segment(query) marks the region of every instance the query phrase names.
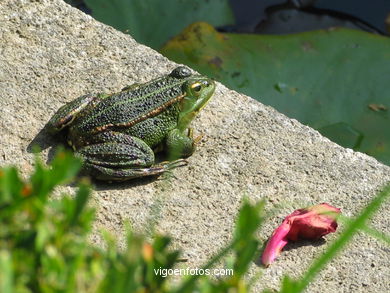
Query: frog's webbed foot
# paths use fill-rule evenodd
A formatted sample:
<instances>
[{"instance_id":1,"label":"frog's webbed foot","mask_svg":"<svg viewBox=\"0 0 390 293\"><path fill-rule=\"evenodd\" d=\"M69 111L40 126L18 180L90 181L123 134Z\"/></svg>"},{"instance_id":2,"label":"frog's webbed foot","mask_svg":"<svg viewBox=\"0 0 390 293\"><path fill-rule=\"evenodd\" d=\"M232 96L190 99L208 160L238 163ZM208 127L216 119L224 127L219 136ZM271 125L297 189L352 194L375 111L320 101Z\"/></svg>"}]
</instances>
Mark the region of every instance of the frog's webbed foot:
<instances>
[{"instance_id":1,"label":"frog's webbed foot","mask_svg":"<svg viewBox=\"0 0 390 293\"><path fill-rule=\"evenodd\" d=\"M185 160L178 160L153 166L155 160L153 150L142 140L123 133L115 132L105 132L96 135L90 139L90 144L77 150L76 154L82 158L84 162L84 170L96 179L105 180L111 180L122 181L140 177L158 175L177 167L182 166L186 164Z\"/></svg>"}]
</instances>

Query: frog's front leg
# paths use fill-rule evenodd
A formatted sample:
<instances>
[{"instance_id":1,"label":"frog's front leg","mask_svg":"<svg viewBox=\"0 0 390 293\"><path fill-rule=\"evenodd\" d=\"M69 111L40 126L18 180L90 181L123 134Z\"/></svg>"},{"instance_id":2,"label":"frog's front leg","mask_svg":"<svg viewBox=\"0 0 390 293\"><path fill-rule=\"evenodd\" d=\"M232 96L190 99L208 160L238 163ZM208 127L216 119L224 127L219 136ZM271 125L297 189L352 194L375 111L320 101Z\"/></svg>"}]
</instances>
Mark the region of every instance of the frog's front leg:
<instances>
[{"instance_id":1,"label":"frog's front leg","mask_svg":"<svg viewBox=\"0 0 390 293\"><path fill-rule=\"evenodd\" d=\"M193 154L194 150L195 151L197 139L194 140L192 130L193 129L189 128L187 133L183 132L178 129L174 129L169 132L166 139L165 143L166 147L166 152L167 150L169 160L174 160L180 158L187 157Z\"/></svg>"},{"instance_id":2,"label":"frog's front leg","mask_svg":"<svg viewBox=\"0 0 390 293\"><path fill-rule=\"evenodd\" d=\"M90 141L90 144L81 148L76 151L76 155L83 159L85 171L97 179L102 180L127 180L139 177L158 175L177 167L187 164L185 160L177 160L172 162L164 163L160 165L154 165L155 159L153 150L143 141L135 137L125 134L117 132L105 132L94 136Z\"/></svg>"},{"instance_id":3,"label":"frog's front leg","mask_svg":"<svg viewBox=\"0 0 390 293\"><path fill-rule=\"evenodd\" d=\"M92 108L101 101L101 99L108 96L107 94L88 94L79 97L72 101L60 107L58 111L54 114L50 120L47 125L49 131L53 132L57 132L70 125L79 114L89 108Z\"/></svg>"}]
</instances>

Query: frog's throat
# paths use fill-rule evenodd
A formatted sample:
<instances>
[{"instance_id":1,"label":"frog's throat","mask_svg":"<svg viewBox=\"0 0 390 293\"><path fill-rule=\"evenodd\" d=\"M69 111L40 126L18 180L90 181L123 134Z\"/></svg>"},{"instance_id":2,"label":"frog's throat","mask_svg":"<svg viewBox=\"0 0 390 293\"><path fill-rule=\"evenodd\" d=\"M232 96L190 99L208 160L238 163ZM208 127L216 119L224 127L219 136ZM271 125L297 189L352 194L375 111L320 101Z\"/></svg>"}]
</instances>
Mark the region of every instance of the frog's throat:
<instances>
[{"instance_id":1,"label":"frog's throat","mask_svg":"<svg viewBox=\"0 0 390 293\"><path fill-rule=\"evenodd\" d=\"M199 113L200 109L199 110L193 111L189 113L188 113L184 116L180 117L178 123L178 128L180 132L182 132L186 130L189 126L192 121L197 115Z\"/></svg>"},{"instance_id":2,"label":"frog's throat","mask_svg":"<svg viewBox=\"0 0 390 293\"><path fill-rule=\"evenodd\" d=\"M198 109L198 105L196 105L192 108L195 110L191 110L184 114L179 115L178 126L179 131L185 131L188 127L189 125L192 121L204 107L208 104L209 100L208 98Z\"/></svg>"},{"instance_id":3,"label":"frog's throat","mask_svg":"<svg viewBox=\"0 0 390 293\"><path fill-rule=\"evenodd\" d=\"M147 119L150 118L154 117L161 113L170 106L181 101L186 95L187 94L182 94L166 102L158 107L139 117L130 121L122 123L114 124L112 124L112 123L97 127L92 130L92 134L100 132L112 127L130 127Z\"/></svg>"}]
</instances>

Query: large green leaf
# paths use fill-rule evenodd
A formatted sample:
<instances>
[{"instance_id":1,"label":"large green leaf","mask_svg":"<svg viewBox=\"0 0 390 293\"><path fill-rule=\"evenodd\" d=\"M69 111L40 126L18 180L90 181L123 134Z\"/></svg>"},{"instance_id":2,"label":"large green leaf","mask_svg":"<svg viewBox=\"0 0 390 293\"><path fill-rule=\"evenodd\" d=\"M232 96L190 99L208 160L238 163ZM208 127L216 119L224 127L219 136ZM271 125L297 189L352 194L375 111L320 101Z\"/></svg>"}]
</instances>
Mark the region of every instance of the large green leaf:
<instances>
[{"instance_id":1,"label":"large green leaf","mask_svg":"<svg viewBox=\"0 0 390 293\"><path fill-rule=\"evenodd\" d=\"M92 0L85 0L85 2L92 11L92 16L102 22L110 25L119 30L129 32L136 40L153 48L158 49L170 38L177 34L188 25L196 21L206 21L216 26L231 24L234 22L233 14L230 7L228 0L163 0Z\"/></svg>"},{"instance_id":2,"label":"large green leaf","mask_svg":"<svg viewBox=\"0 0 390 293\"><path fill-rule=\"evenodd\" d=\"M218 33L210 25L203 23L195 23L165 45L161 52L167 57L177 62L187 64L201 72L217 79L228 86L251 96L266 104L271 105L283 113L315 128L338 143L372 155L390 165L390 140L389 119L390 97L390 38L359 31L344 29L325 30L289 35L253 35Z\"/></svg>"}]
</instances>

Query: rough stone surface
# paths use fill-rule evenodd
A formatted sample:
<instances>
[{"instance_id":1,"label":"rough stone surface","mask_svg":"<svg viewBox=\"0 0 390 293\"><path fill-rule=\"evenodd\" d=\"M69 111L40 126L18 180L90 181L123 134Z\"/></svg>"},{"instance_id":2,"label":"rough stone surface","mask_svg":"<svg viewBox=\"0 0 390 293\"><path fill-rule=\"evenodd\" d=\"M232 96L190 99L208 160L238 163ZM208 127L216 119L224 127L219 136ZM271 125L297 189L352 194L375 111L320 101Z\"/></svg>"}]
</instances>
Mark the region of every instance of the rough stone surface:
<instances>
[{"instance_id":1,"label":"rough stone surface","mask_svg":"<svg viewBox=\"0 0 390 293\"><path fill-rule=\"evenodd\" d=\"M285 215L297 208L324 202L340 207L346 216L354 216L390 178L390 168L363 154L338 146L311 129L250 98L218 84L216 95L192 125L206 137L198 150L190 159L190 166L174 170L175 177L170 180L142 180L119 184L97 184L92 203L99 209L92 241L103 246L98 229L108 229L123 241L123 224L127 219L137 231L148 231L151 222L155 222L157 231L173 236L175 248L181 248L188 261L185 266L198 267L219 250L231 237L235 216L245 195L254 201L266 198L270 217L258 234L259 239L266 240ZM53 113L63 104L82 94L99 91L116 91L133 82L144 82L168 72L176 65L156 52L135 42L131 37L95 21L90 17L58 0L29 1L2 0L0 4L0 134L0 164L17 164L26 177L32 169L33 159L31 147L34 143L43 147L42 157L50 156L52 147L58 142L42 130ZM389 248L383 243L361 232L342 254L332 261L310 286L309 292L390 292ZM248 276L262 274L254 286L254 293L265 287L278 288L282 274L298 277L338 234L326 237L326 243L319 245L297 245L284 252L271 268L265 269L253 263ZM372 227L389 234L388 202L371 221ZM72 187L64 187L59 191L72 191Z\"/></svg>"}]
</instances>

